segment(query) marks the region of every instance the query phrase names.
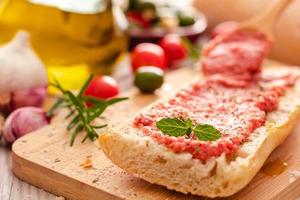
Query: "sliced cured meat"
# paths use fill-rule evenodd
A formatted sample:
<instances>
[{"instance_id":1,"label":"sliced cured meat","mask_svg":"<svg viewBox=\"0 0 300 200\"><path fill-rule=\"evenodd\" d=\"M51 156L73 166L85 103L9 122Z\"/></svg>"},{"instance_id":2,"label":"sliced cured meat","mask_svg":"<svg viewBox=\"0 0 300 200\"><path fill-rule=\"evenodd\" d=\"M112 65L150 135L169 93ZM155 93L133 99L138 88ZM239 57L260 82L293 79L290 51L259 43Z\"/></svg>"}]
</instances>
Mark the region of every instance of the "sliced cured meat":
<instances>
[{"instance_id":1,"label":"sliced cured meat","mask_svg":"<svg viewBox=\"0 0 300 200\"><path fill-rule=\"evenodd\" d=\"M203 51L202 70L204 75L221 74L232 78L246 81L250 80L261 71L261 65L271 44L267 39L265 35L261 33L252 33L236 31L216 36L208 45Z\"/></svg>"}]
</instances>

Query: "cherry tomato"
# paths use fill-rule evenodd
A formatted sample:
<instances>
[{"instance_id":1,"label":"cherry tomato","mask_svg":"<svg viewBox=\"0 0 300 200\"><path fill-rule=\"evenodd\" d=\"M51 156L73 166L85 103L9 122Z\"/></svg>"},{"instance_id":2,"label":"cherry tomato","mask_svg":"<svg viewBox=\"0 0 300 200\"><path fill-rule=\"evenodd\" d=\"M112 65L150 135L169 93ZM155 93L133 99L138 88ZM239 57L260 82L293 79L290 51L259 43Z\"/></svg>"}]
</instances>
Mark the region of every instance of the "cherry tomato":
<instances>
[{"instance_id":1,"label":"cherry tomato","mask_svg":"<svg viewBox=\"0 0 300 200\"><path fill-rule=\"evenodd\" d=\"M160 68L163 70L167 69L166 68L166 62L167 64L165 53L163 49L159 46L155 44L149 43L141 43L136 46L133 50L131 54L131 60L132 70L135 72L139 67L144 66L154 66Z\"/></svg>"},{"instance_id":2,"label":"cherry tomato","mask_svg":"<svg viewBox=\"0 0 300 200\"><path fill-rule=\"evenodd\" d=\"M185 46L183 44L180 36L176 34L169 34L162 38L162 39L159 44L163 48L165 52L170 65L171 65L176 61L182 60L186 58L187 56L187 50Z\"/></svg>"},{"instance_id":3,"label":"cherry tomato","mask_svg":"<svg viewBox=\"0 0 300 200\"><path fill-rule=\"evenodd\" d=\"M117 84L115 80L112 78L108 76L97 76L99 77L95 77L90 83L84 93L85 96L90 96L96 98L103 99L107 99L115 96L119 94L119 89Z\"/></svg>"},{"instance_id":4,"label":"cherry tomato","mask_svg":"<svg viewBox=\"0 0 300 200\"><path fill-rule=\"evenodd\" d=\"M148 28L150 25L150 21L144 18L141 14L141 13L133 11L129 12L126 15L129 21L130 22L134 24L138 24L140 26L144 28Z\"/></svg>"},{"instance_id":5,"label":"cherry tomato","mask_svg":"<svg viewBox=\"0 0 300 200\"><path fill-rule=\"evenodd\" d=\"M211 38L213 38L217 36L218 35L222 34L226 34L236 30L237 29L239 24L237 23L239 22L229 21L225 21L227 22L223 22L215 26L211 33Z\"/></svg>"}]
</instances>

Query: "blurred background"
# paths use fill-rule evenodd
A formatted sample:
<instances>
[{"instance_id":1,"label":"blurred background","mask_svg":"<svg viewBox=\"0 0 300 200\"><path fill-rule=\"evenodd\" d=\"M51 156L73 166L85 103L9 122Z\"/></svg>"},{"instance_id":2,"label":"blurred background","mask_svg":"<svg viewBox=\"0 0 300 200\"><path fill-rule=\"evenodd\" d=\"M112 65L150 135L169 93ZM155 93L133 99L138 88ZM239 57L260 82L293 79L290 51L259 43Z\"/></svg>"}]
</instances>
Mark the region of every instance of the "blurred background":
<instances>
[{"instance_id":1,"label":"blurred background","mask_svg":"<svg viewBox=\"0 0 300 200\"><path fill-rule=\"evenodd\" d=\"M220 3L216 0L187 0L183 1L169 0L91 0L87 1L72 0L2 0L0 6L0 45L10 41L19 30L29 31L31 36L30 42L34 50L46 65L49 77L54 76L70 89L76 89L81 85L83 80L91 73L102 74L112 74L115 65L121 61L126 52L130 51L137 43L148 42L158 43L166 33L175 33L190 40L193 45L199 45L198 41L208 36L215 26L221 22L234 21L239 22L244 21L261 12L272 0L255 0L251 1L239 0L225 0ZM300 64L300 58L298 54L300 50L300 14L299 10L300 1L294 0L282 13L275 26L275 43L270 57L292 64Z\"/></svg>"},{"instance_id":2,"label":"blurred background","mask_svg":"<svg viewBox=\"0 0 300 200\"><path fill-rule=\"evenodd\" d=\"M206 25L205 17L194 9L190 0L184 1L160 1L124 0L110 1L112 0L90 0L86 1L74 0L2 0L0 4L0 44L4 44L11 40L18 31L23 30L30 32L30 42L33 49L42 60L47 67L49 77L54 76L64 84L68 89L76 89L81 85L83 80L91 73L102 74L112 74L115 64L124 58L125 53L139 43L144 42L158 42L166 33L175 32L183 36L186 36L195 42L205 29Z\"/></svg>"},{"instance_id":3,"label":"blurred background","mask_svg":"<svg viewBox=\"0 0 300 200\"><path fill-rule=\"evenodd\" d=\"M188 45L200 49L204 39L210 37L212 32L230 28L234 23L244 21L261 12L267 7L271 0L225 0L221 2L217 0L134 0L89 0L85 1L75 0L2 0L0 4L0 44L4 44L11 40L18 31L23 30L30 32L30 42L33 49L47 67L49 77L55 76L59 80L69 89L78 89L82 82L90 73L101 74L111 74L114 70L114 66L124 59L126 53L139 43L146 42L158 43L167 33L175 33L188 40ZM294 0L282 13L274 27L275 40L271 54L272 58L291 64L300 64L300 30L300 1Z\"/></svg>"}]
</instances>

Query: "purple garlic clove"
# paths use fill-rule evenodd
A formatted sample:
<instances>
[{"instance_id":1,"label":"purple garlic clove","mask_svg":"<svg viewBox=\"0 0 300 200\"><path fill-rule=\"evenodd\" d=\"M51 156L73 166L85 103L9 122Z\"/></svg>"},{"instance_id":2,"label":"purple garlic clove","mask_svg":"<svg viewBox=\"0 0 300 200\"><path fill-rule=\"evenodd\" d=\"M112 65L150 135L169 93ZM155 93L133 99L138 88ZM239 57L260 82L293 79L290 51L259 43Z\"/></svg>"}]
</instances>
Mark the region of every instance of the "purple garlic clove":
<instances>
[{"instance_id":1,"label":"purple garlic clove","mask_svg":"<svg viewBox=\"0 0 300 200\"><path fill-rule=\"evenodd\" d=\"M11 96L11 100L10 104L11 104L13 110L17 109L17 108L29 106L38 107L42 107L43 104L47 94L47 86L42 86L40 87L33 88L31 89L21 90L17 90L13 92Z\"/></svg>"},{"instance_id":2,"label":"purple garlic clove","mask_svg":"<svg viewBox=\"0 0 300 200\"><path fill-rule=\"evenodd\" d=\"M3 135L7 143L12 143L18 138L24 135L40 128L48 124L49 124L49 120L46 115L46 114L43 109L35 107L23 107L14 111L9 115L4 124L3 131Z\"/></svg>"}]
</instances>

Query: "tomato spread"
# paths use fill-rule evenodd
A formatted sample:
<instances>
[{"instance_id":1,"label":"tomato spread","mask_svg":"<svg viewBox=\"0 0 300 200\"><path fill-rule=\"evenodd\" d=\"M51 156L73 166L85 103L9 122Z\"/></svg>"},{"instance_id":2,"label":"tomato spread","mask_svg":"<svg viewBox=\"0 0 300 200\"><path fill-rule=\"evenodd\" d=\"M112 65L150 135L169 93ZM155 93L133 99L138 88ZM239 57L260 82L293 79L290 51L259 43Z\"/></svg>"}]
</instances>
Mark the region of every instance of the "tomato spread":
<instances>
[{"instance_id":1,"label":"tomato spread","mask_svg":"<svg viewBox=\"0 0 300 200\"><path fill-rule=\"evenodd\" d=\"M297 77L292 74L281 74L276 76L266 72L261 74L260 66L270 44L263 35L258 34L252 35L236 32L221 38L217 36L204 51L203 70L205 78L180 91L166 102L161 102L154 105L146 111L136 116L133 124L141 133L154 139L157 143L162 144L176 153L188 152L195 158L204 161L210 158L219 156L223 153L230 155L234 153L241 144L243 144L254 130L264 125L266 118L266 114L277 109L280 96L283 95L286 89L294 85ZM194 124L208 124L219 130L222 136L215 141L201 141L192 134L178 137L163 134L156 126L156 122L163 118L179 118L184 120L191 119Z\"/></svg>"},{"instance_id":2,"label":"tomato spread","mask_svg":"<svg viewBox=\"0 0 300 200\"><path fill-rule=\"evenodd\" d=\"M150 136L159 143L164 145L177 153L183 152L187 152L191 153L193 157L204 161L211 157L215 157L219 156L224 152L231 155L249 136L255 129L263 125L266 119L266 113L277 109L279 98L283 91L296 79L291 75L280 76L273 79L267 78L262 78L257 82L250 83L246 85L242 85L237 81L231 79L210 77L194 84L188 88L181 90L172 98L168 102L162 103L158 103L145 113L138 114L134 121L134 125L144 134ZM154 125L160 118L175 117L183 119L191 119L193 123L208 124L212 125L222 133L222 137L216 141L210 142L205 142L189 136L177 137L165 135Z\"/></svg>"}]
</instances>

